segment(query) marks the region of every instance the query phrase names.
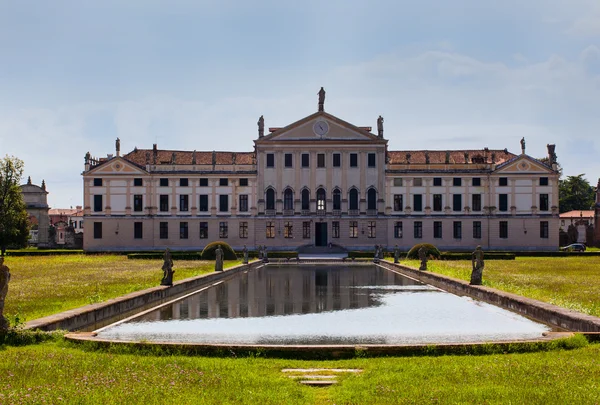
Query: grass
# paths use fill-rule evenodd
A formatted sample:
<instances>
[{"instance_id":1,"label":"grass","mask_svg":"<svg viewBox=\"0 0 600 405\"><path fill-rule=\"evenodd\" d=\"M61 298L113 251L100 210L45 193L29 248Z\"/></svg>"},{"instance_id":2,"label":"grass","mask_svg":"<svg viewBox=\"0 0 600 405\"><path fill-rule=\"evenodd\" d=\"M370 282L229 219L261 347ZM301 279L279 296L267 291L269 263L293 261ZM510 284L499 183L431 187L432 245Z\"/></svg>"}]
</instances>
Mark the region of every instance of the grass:
<instances>
[{"instance_id":1,"label":"grass","mask_svg":"<svg viewBox=\"0 0 600 405\"><path fill-rule=\"evenodd\" d=\"M589 345L575 349L533 353L477 356L399 357L329 361L307 361L252 358L221 358L139 355L97 351L87 352L66 342L52 342L23 347L6 347L0 350L0 403L21 404L30 403L103 404L114 403L143 404L316 404L485 403L597 404L600 399L600 345ZM365 370L359 375L347 375L339 378L339 384L328 388L308 388L283 375L282 368L314 368L357 368Z\"/></svg>"},{"instance_id":2,"label":"grass","mask_svg":"<svg viewBox=\"0 0 600 405\"><path fill-rule=\"evenodd\" d=\"M72 255L74 256L6 257L5 264L10 268L11 276L5 309L5 314L12 323L19 323L93 303L100 302L132 292L159 285L162 277L162 260L128 260L126 256L116 255L89 256L83 255ZM214 271L214 262L200 261L174 261L174 281L180 280ZM239 261L226 261L224 267L230 267L239 263Z\"/></svg>"},{"instance_id":3,"label":"grass","mask_svg":"<svg viewBox=\"0 0 600 405\"><path fill-rule=\"evenodd\" d=\"M600 257L578 257L552 258L518 257L513 261L486 261L483 276L483 284L487 286L546 302L559 306L595 316L600 316ZM468 281L470 277L472 269L470 261L428 261L428 270L441 274ZM409 260L401 262L412 267L418 268L420 261Z\"/></svg>"}]
</instances>

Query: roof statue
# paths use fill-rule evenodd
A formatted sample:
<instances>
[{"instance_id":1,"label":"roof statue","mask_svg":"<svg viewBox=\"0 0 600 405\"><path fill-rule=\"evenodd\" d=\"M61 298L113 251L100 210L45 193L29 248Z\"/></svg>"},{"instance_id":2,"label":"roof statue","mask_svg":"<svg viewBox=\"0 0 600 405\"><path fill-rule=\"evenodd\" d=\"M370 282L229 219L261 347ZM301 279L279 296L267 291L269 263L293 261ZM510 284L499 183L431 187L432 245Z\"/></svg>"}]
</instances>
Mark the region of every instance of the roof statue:
<instances>
[{"instance_id":1,"label":"roof statue","mask_svg":"<svg viewBox=\"0 0 600 405\"><path fill-rule=\"evenodd\" d=\"M258 127L258 133L259 137L263 137L264 135L264 118L262 114L259 118L257 123Z\"/></svg>"},{"instance_id":2,"label":"roof statue","mask_svg":"<svg viewBox=\"0 0 600 405\"><path fill-rule=\"evenodd\" d=\"M323 113L324 109L325 95L326 93L323 87L322 86L318 93L319 98L318 99L318 111Z\"/></svg>"},{"instance_id":3,"label":"roof statue","mask_svg":"<svg viewBox=\"0 0 600 405\"><path fill-rule=\"evenodd\" d=\"M41 188L42 188L45 192L46 188L45 180L42 180Z\"/></svg>"},{"instance_id":4,"label":"roof statue","mask_svg":"<svg viewBox=\"0 0 600 405\"><path fill-rule=\"evenodd\" d=\"M236 152L232 152L232 164L234 165L236 164L237 154Z\"/></svg>"},{"instance_id":5,"label":"roof statue","mask_svg":"<svg viewBox=\"0 0 600 405\"><path fill-rule=\"evenodd\" d=\"M430 159L429 152L427 151L425 151L425 162L426 164L430 164Z\"/></svg>"},{"instance_id":6,"label":"roof statue","mask_svg":"<svg viewBox=\"0 0 600 405\"><path fill-rule=\"evenodd\" d=\"M377 124L378 134L379 137L383 137L383 133L384 129L383 128L383 124L384 120L382 116L380 115L377 120Z\"/></svg>"},{"instance_id":7,"label":"roof statue","mask_svg":"<svg viewBox=\"0 0 600 405\"><path fill-rule=\"evenodd\" d=\"M410 153L406 153L406 160L409 165L410 163L411 154Z\"/></svg>"},{"instance_id":8,"label":"roof statue","mask_svg":"<svg viewBox=\"0 0 600 405\"><path fill-rule=\"evenodd\" d=\"M526 147L525 138L523 137L520 142L521 146L522 154L525 154Z\"/></svg>"},{"instance_id":9,"label":"roof statue","mask_svg":"<svg viewBox=\"0 0 600 405\"><path fill-rule=\"evenodd\" d=\"M196 150L194 150L192 156L192 163L194 166L197 162L196 155Z\"/></svg>"},{"instance_id":10,"label":"roof statue","mask_svg":"<svg viewBox=\"0 0 600 405\"><path fill-rule=\"evenodd\" d=\"M116 142L115 140L115 144L116 156L120 156L120 140L117 136Z\"/></svg>"},{"instance_id":11,"label":"roof statue","mask_svg":"<svg viewBox=\"0 0 600 405\"><path fill-rule=\"evenodd\" d=\"M85 164L89 164L90 163L91 155L89 151L85 154Z\"/></svg>"},{"instance_id":12,"label":"roof statue","mask_svg":"<svg viewBox=\"0 0 600 405\"><path fill-rule=\"evenodd\" d=\"M176 164L176 153L174 152L172 153L171 162L172 164Z\"/></svg>"},{"instance_id":13,"label":"roof statue","mask_svg":"<svg viewBox=\"0 0 600 405\"><path fill-rule=\"evenodd\" d=\"M464 152L464 155L465 163L468 163L469 161L469 156L468 152Z\"/></svg>"},{"instance_id":14,"label":"roof statue","mask_svg":"<svg viewBox=\"0 0 600 405\"><path fill-rule=\"evenodd\" d=\"M150 164L150 152L148 151L146 151L145 156L145 161L146 165Z\"/></svg>"},{"instance_id":15,"label":"roof statue","mask_svg":"<svg viewBox=\"0 0 600 405\"><path fill-rule=\"evenodd\" d=\"M29 176L28 175L27 185L32 185L31 177Z\"/></svg>"},{"instance_id":16,"label":"roof statue","mask_svg":"<svg viewBox=\"0 0 600 405\"><path fill-rule=\"evenodd\" d=\"M447 151L445 153L445 163L448 164L450 163L450 153L451 152Z\"/></svg>"},{"instance_id":17,"label":"roof statue","mask_svg":"<svg viewBox=\"0 0 600 405\"><path fill-rule=\"evenodd\" d=\"M551 165L557 163L557 157L555 151L556 144L547 144L547 146L549 162Z\"/></svg>"}]
</instances>

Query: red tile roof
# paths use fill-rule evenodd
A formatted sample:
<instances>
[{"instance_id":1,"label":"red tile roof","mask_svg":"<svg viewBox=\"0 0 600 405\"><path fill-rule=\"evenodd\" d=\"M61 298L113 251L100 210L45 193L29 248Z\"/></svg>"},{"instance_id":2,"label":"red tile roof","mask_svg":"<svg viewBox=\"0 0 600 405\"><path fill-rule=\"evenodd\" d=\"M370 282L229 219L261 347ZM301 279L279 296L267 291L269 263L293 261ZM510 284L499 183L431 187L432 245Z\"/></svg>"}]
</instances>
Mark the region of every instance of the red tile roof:
<instances>
[{"instance_id":1,"label":"red tile roof","mask_svg":"<svg viewBox=\"0 0 600 405\"><path fill-rule=\"evenodd\" d=\"M594 211L592 210L574 210L568 212L562 213L560 214L560 218L581 218L581 217L585 218L589 218L594 217Z\"/></svg>"},{"instance_id":2,"label":"red tile roof","mask_svg":"<svg viewBox=\"0 0 600 405\"><path fill-rule=\"evenodd\" d=\"M196 160L196 164L201 165L211 165L213 162L213 152L197 151L189 151L157 150L156 165L167 164L172 164L173 155L175 154L175 164L192 165L194 153ZM232 165L235 158L235 165L253 165L253 152L214 152L216 165ZM154 164L153 150L149 149L136 149L122 157L139 166L146 166L146 153L149 154L150 164Z\"/></svg>"},{"instance_id":3,"label":"red tile roof","mask_svg":"<svg viewBox=\"0 0 600 405\"><path fill-rule=\"evenodd\" d=\"M501 164L516 157L516 155L505 150L452 150L448 151L442 150L412 150L408 151L388 151L389 164L407 164L407 154L410 154L410 164L426 164L426 153L429 153L429 164L444 164L446 161L446 153L449 152L449 164L461 164L465 163L465 153L467 153L469 163L492 163L492 154L495 154L495 164Z\"/></svg>"}]
</instances>

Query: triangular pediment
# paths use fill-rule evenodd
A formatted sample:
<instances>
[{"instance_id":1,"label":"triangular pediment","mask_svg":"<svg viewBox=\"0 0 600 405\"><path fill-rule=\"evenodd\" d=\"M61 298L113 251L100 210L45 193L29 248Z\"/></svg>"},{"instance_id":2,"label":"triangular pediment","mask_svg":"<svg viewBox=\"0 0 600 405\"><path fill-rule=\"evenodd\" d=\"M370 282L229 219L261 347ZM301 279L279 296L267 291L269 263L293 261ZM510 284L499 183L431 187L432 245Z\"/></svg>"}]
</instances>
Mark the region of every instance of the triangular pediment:
<instances>
[{"instance_id":1,"label":"triangular pediment","mask_svg":"<svg viewBox=\"0 0 600 405\"><path fill-rule=\"evenodd\" d=\"M109 160L108 160L93 168L86 173L89 175L93 174L97 175L101 174L120 175L144 175L148 173L136 165L121 157L115 157Z\"/></svg>"},{"instance_id":2,"label":"triangular pediment","mask_svg":"<svg viewBox=\"0 0 600 405\"><path fill-rule=\"evenodd\" d=\"M494 172L495 173L499 173L507 174L509 173L514 174L523 173L521 174L532 173L555 173L552 169L539 161L527 155L520 155L498 166Z\"/></svg>"},{"instance_id":3,"label":"triangular pediment","mask_svg":"<svg viewBox=\"0 0 600 405\"><path fill-rule=\"evenodd\" d=\"M279 128L267 135L255 141L257 143L264 143L294 141L305 141L324 140L349 142L356 141L362 142L366 141L379 142L385 142L387 141L371 133L368 129L355 126L330 114L323 112L318 112L282 128Z\"/></svg>"}]
</instances>

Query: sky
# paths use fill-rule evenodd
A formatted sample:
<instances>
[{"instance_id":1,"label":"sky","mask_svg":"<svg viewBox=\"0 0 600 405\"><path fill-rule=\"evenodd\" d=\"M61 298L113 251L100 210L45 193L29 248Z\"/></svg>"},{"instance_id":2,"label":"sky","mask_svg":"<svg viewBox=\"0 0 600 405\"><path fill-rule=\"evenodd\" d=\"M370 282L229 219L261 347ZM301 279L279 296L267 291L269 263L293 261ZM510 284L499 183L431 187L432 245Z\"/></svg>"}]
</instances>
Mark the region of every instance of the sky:
<instances>
[{"instance_id":1,"label":"sky","mask_svg":"<svg viewBox=\"0 0 600 405\"><path fill-rule=\"evenodd\" d=\"M322 85L327 92L324 110L355 125L376 127L377 116L383 115L390 150L428 149L433 150L491 148L520 152L520 138L526 138L527 154L540 158L547 155L546 144L556 144L556 153L564 176L583 174L595 186L600 175L600 2L596 0L389 0L302 0L237 0L144 0L62 1L0 0L0 156L13 155L25 161L24 183L29 175L38 186L45 179L51 208L82 206L84 154L101 157L114 152L115 138L120 137L122 154L137 148L183 150L252 151L260 114L265 116L265 127L282 127L317 111L317 92Z\"/></svg>"}]
</instances>

